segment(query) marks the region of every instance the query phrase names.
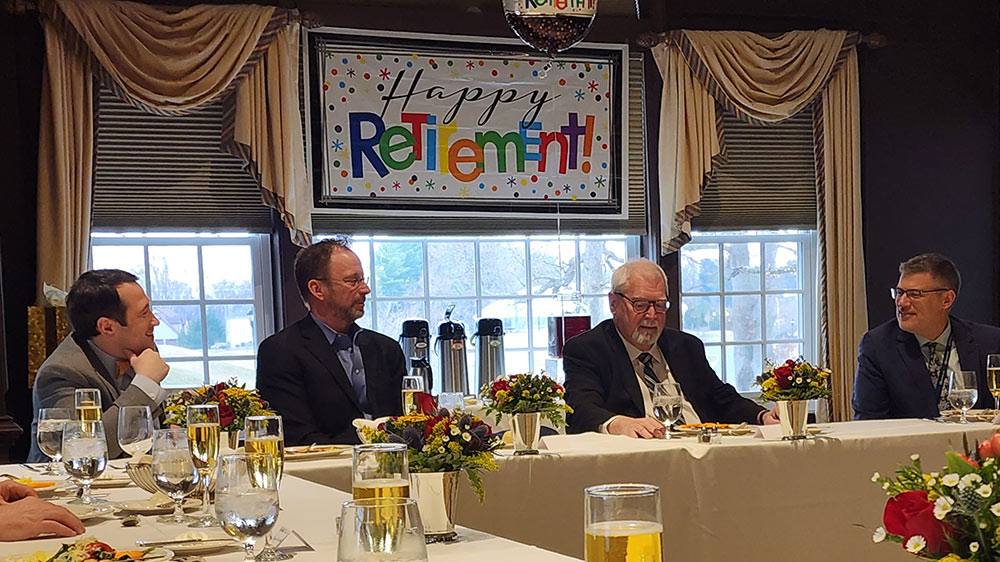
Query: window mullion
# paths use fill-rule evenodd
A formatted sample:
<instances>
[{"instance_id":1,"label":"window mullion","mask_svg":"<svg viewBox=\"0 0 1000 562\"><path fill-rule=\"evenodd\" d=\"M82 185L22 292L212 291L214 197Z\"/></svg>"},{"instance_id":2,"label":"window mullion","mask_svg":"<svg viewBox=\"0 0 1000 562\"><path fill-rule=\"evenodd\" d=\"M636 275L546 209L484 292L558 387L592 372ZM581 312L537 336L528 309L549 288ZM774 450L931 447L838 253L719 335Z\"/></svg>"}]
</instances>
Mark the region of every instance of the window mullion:
<instances>
[{"instance_id":1,"label":"window mullion","mask_svg":"<svg viewBox=\"0 0 1000 562\"><path fill-rule=\"evenodd\" d=\"M208 329L207 318L207 309L205 301L204 272L202 246L198 243L197 247L199 286L199 293L200 301L199 305L201 318L202 335L201 333L203 347L202 351L204 384L209 384L208 353L208 338L207 333Z\"/></svg>"},{"instance_id":2,"label":"window mullion","mask_svg":"<svg viewBox=\"0 0 1000 562\"><path fill-rule=\"evenodd\" d=\"M528 333L529 361L529 371L533 373L538 373L535 368L534 319L533 302L533 292L531 282L531 248L529 240L526 235L522 241L524 249L525 261L526 302L527 302Z\"/></svg>"}]
</instances>

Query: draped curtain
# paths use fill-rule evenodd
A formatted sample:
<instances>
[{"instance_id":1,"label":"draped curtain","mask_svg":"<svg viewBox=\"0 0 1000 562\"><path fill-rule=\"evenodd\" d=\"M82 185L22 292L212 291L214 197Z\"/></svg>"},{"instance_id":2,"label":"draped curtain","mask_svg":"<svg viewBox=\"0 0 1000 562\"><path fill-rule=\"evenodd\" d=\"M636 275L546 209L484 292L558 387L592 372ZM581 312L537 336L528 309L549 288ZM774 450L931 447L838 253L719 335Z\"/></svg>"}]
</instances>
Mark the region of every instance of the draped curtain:
<instances>
[{"instance_id":1,"label":"draped curtain","mask_svg":"<svg viewBox=\"0 0 1000 562\"><path fill-rule=\"evenodd\" d=\"M833 418L840 420L851 418L850 401L856 364L855 347L867 328L867 319L861 236L858 83L856 48L859 34L842 31L794 31L770 38L747 32L670 31L663 42L651 48L663 78L659 157L662 254L673 252L690 240L690 219L698 215L701 195L716 165L727 157L720 131L723 110L745 121L760 124L775 123L791 117L809 105L813 106L817 159L817 187L820 240L821 342L822 359L834 372Z\"/></svg>"},{"instance_id":2,"label":"draped curtain","mask_svg":"<svg viewBox=\"0 0 1000 562\"><path fill-rule=\"evenodd\" d=\"M298 102L298 58L299 26L296 13L265 6L235 5L221 6L201 5L180 9L167 9L142 4L104 0L46 0L40 3L47 49L39 150L38 285L44 282L66 288L88 265L93 166L93 73L129 103L145 111L166 115L181 115L222 99L228 108L231 121L220 143L227 151L244 160L262 186L262 201L278 210L297 243L308 244L311 231L308 217L311 198L306 181L302 128Z\"/></svg>"}]
</instances>

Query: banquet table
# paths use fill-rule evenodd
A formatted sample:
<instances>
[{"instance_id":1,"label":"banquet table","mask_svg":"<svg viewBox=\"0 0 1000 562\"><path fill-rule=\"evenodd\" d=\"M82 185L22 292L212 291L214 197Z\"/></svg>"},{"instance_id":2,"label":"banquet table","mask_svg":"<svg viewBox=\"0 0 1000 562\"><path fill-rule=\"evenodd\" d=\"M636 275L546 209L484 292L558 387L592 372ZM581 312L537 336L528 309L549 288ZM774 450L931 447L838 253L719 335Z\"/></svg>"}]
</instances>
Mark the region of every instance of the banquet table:
<instances>
[{"instance_id":1,"label":"banquet table","mask_svg":"<svg viewBox=\"0 0 1000 562\"><path fill-rule=\"evenodd\" d=\"M886 496L871 480L874 471L891 476L899 465L909 463L911 454L920 454L926 472L945 466L944 452L962 449L965 434L971 444L990 435L996 426L986 423L962 424L910 419L843 422L819 425L823 433L814 438L800 441L765 440L747 436L724 436L720 444L701 444L693 437L665 440L641 440L601 434L558 435L542 438L547 451L538 456L500 457L500 471L483 474L487 500L480 505L466 482L460 486L456 522L522 543L582 558L584 515L583 489L587 486L617 482L640 482L660 485L665 560L728 560L772 562L779 560L840 561L849 560L914 560L897 544L872 544L872 531L880 525ZM345 490L350 489L351 458L288 462L286 473Z\"/></svg>"},{"instance_id":2,"label":"banquet table","mask_svg":"<svg viewBox=\"0 0 1000 562\"><path fill-rule=\"evenodd\" d=\"M308 547L291 534L281 545L281 550L289 550L295 554L293 561L300 562L336 560L337 542L335 518L339 516L340 505L351 497L347 493L286 474L281 483L280 500L282 509L276 526L294 529L306 540ZM529 561L549 562L572 561L572 558L462 527L459 540L452 543L428 545L428 560L436 562L466 562L473 560L486 562ZM110 515L86 521L87 534L118 548L135 547L135 539L152 540L171 539L192 530L183 525L168 525L155 523L155 516L141 516L139 526L130 528L121 526L119 518ZM15 555L29 555L37 551L56 552L62 543L77 539L44 538L34 540L5 543L0 542L0 561ZM127 487L105 490L94 490L96 494L108 493L107 501L112 502L146 499L151 495L133 484ZM237 562L243 559L242 548L238 545L215 554L205 555L207 562ZM0 466L0 472L42 479L37 475L18 465ZM197 530L206 532L213 538L226 536L220 528Z\"/></svg>"}]
</instances>

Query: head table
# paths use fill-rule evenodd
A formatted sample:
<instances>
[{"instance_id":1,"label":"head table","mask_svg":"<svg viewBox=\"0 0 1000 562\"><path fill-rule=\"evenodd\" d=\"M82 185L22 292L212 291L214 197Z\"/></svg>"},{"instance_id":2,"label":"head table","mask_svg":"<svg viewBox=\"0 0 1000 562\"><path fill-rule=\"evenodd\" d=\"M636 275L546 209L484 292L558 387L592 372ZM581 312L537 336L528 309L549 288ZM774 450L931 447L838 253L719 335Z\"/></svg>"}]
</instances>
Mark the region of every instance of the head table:
<instances>
[{"instance_id":1,"label":"head table","mask_svg":"<svg viewBox=\"0 0 1000 562\"><path fill-rule=\"evenodd\" d=\"M972 442L989 436L996 427L986 423L959 424L910 419L849 422L819 425L823 433L816 438L794 442L764 440L746 436L724 436L720 444L699 444L694 437L666 440L640 440L602 434L558 435L542 438L548 453L537 456L501 457L500 471L483 474L487 500L480 505L466 483L461 485L456 516L458 523L523 543L582 558L584 515L583 489L587 486L617 482L638 482L660 485L666 560L738 560L742 562L800 560L840 562L846 560L913 561L900 545L872 544L872 531L880 524L886 496L870 479L875 471L891 476L900 464L910 463L910 454L920 454L925 470L936 470L945 465L944 452L962 449L963 434ZM350 490L351 458L304 461L286 464L286 473L340 489Z\"/></svg>"},{"instance_id":2,"label":"head table","mask_svg":"<svg viewBox=\"0 0 1000 562\"><path fill-rule=\"evenodd\" d=\"M280 496L281 510L276 526L295 530L304 538L308 547L291 534L281 545L282 550L289 550L295 554L293 561L336 561L337 541L335 518L339 516L341 503L350 499L350 495L332 488L301 479L286 473L281 483ZM428 559L437 562L466 562L473 560L487 562L530 561L549 562L571 561L571 558L473 530L459 529L460 539L452 543L428 545ZM164 525L155 522L155 516L141 516L138 527L123 527L118 517L109 515L86 521L87 534L120 549L135 546L135 539L160 540L171 539L189 531L203 531L213 538L227 536L220 528L194 530L182 525ZM19 554L30 554L39 550L54 552L64 543L77 539L44 538L26 541L0 543L0 560ZM107 501L114 502L147 499L151 495L132 484L125 488L95 489L95 494L108 494ZM244 558L239 544L218 553L203 555L208 562L238 562ZM36 481L44 478L17 465L0 466L0 472L33 477ZM120 460L112 463L116 466L125 462ZM262 541L258 541L259 552Z\"/></svg>"}]
</instances>

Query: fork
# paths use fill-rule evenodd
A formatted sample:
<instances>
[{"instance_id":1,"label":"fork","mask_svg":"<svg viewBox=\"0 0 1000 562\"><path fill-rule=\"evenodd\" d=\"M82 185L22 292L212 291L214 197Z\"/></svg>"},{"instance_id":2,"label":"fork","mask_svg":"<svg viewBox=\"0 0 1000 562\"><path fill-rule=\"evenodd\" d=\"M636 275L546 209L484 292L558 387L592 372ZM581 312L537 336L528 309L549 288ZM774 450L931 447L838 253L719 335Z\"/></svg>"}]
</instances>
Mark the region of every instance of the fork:
<instances>
[{"instance_id":1,"label":"fork","mask_svg":"<svg viewBox=\"0 0 1000 562\"><path fill-rule=\"evenodd\" d=\"M21 466L24 467L24 468L33 472L39 473L44 472L40 469L32 466L26 463L21 463L20 467Z\"/></svg>"}]
</instances>

